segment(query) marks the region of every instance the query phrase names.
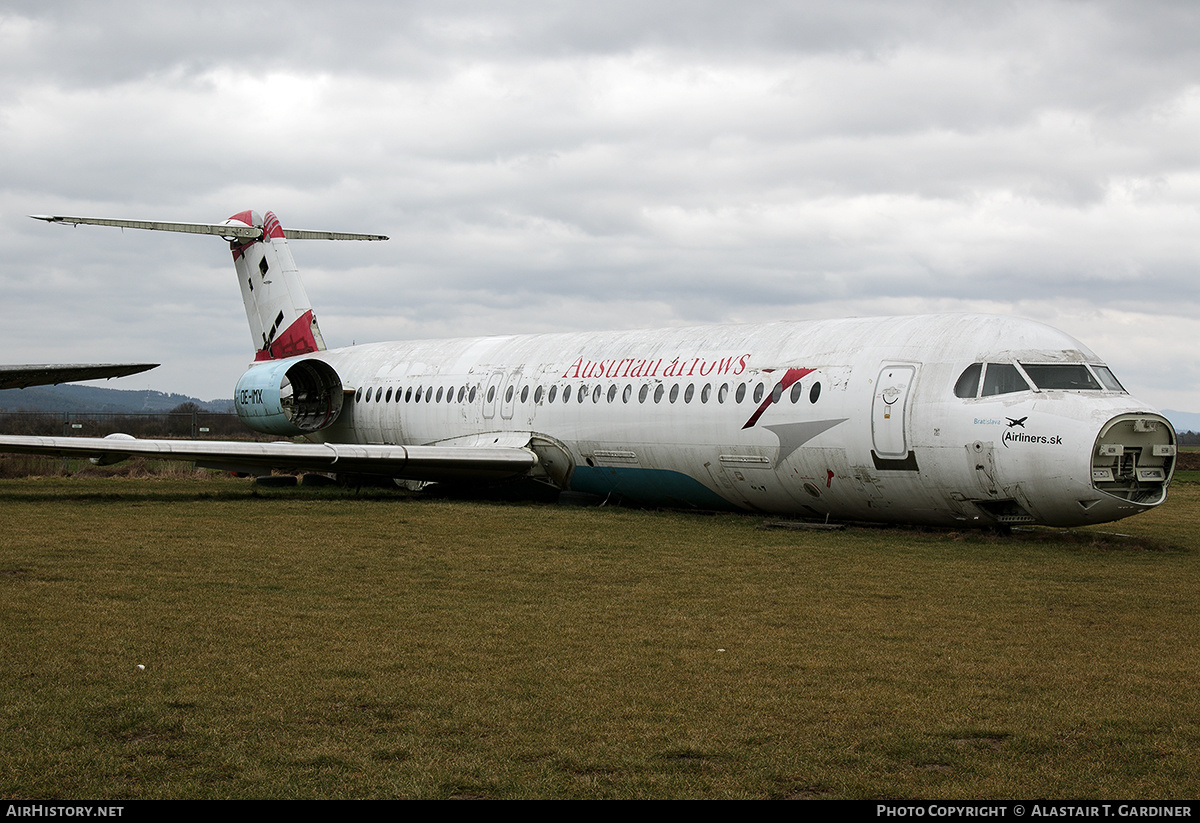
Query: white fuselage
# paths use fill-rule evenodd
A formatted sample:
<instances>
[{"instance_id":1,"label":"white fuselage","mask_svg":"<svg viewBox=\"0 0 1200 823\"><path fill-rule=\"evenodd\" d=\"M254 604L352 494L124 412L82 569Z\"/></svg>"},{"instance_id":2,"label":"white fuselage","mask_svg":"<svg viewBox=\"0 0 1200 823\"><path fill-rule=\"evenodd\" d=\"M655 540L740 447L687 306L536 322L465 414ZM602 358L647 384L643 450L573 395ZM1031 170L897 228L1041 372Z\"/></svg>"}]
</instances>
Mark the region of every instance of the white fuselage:
<instances>
[{"instance_id":1,"label":"white fuselage","mask_svg":"<svg viewBox=\"0 0 1200 823\"><path fill-rule=\"evenodd\" d=\"M1175 435L1170 423L1130 396L1094 354L1073 338L1040 323L987 315L935 315L633 331L552 334L375 344L327 350L286 239L383 240L381 235L285 229L274 214L243 211L216 225L44 215L37 219L68 225L90 224L219 236L229 242L255 351L255 363L238 382L234 398L239 417L258 432L305 437L310 443L263 444L4 437L3 447L28 453L87 454L109 462L135 454L185 456L202 464L255 472L277 468L383 476L415 482L488 483L527 475L557 487L653 504L740 509L842 519L951 524L1081 524L1115 520L1163 502L1175 463Z\"/></svg>"},{"instance_id":2,"label":"white fuselage","mask_svg":"<svg viewBox=\"0 0 1200 823\"><path fill-rule=\"evenodd\" d=\"M308 437L319 442L420 445L505 445L531 448L540 457L543 479L564 488L664 505L744 509L832 518L979 525L1030 522L1065 525L1108 521L1144 510L1164 499L1175 450L1170 424L1116 386L1081 389L989 389L958 397L955 384L972 364L1082 364L1099 369L1101 361L1076 340L1050 327L1024 320L986 315L937 315L597 333L570 333L371 344L307 354L335 369L348 395L336 423ZM1105 426L1115 446L1100 448Z\"/></svg>"}]
</instances>

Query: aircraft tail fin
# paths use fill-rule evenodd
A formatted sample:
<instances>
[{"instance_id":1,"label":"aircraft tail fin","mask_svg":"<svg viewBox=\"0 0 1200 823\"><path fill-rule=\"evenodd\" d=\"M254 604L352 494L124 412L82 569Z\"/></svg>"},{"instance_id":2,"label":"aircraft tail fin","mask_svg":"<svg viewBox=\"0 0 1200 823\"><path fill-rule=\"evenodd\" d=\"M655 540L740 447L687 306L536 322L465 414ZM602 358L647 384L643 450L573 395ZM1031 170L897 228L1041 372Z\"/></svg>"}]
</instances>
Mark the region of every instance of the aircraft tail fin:
<instances>
[{"instance_id":1,"label":"aircraft tail fin","mask_svg":"<svg viewBox=\"0 0 1200 823\"><path fill-rule=\"evenodd\" d=\"M352 233L284 229L274 214L269 211L263 216L253 211L243 211L218 224L186 223L40 215L30 215L36 219L73 225L85 224L188 233L217 235L229 241L258 362L324 350L325 346L313 311L287 243L287 239L386 240L387 236Z\"/></svg>"},{"instance_id":2,"label":"aircraft tail fin","mask_svg":"<svg viewBox=\"0 0 1200 823\"><path fill-rule=\"evenodd\" d=\"M288 246L285 234L275 215L268 211L264 217L255 212L242 212L230 218L228 223L241 223L262 230L258 237L230 240L232 255L258 361L276 359L322 350L326 348L314 313Z\"/></svg>"}]
</instances>

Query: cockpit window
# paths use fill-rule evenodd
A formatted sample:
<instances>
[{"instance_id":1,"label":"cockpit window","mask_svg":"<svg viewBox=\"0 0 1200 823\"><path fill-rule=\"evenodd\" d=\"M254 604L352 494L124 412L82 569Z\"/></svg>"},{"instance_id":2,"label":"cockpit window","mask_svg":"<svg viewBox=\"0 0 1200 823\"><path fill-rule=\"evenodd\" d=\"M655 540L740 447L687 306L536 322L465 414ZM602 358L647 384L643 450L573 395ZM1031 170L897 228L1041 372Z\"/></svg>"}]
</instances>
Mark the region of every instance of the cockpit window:
<instances>
[{"instance_id":1,"label":"cockpit window","mask_svg":"<svg viewBox=\"0 0 1200 823\"><path fill-rule=\"evenodd\" d=\"M1044 364L1029 364L1021 363L1022 368L1038 388L1044 390L1101 390L1100 384L1084 364L1074 363Z\"/></svg>"},{"instance_id":2,"label":"cockpit window","mask_svg":"<svg viewBox=\"0 0 1200 823\"><path fill-rule=\"evenodd\" d=\"M982 371L982 363L976 363L967 367L959 378L955 386L954 392L956 397L963 398L974 398L978 395L979 382Z\"/></svg>"},{"instance_id":3,"label":"cockpit window","mask_svg":"<svg viewBox=\"0 0 1200 823\"><path fill-rule=\"evenodd\" d=\"M1110 370L1105 366L1095 364L1087 365L1079 363L1069 364L1031 364L1021 363L1021 367L1038 388L1042 390L1109 391L1125 391Z\"/></svg>"},{"instance_id":4,"label":"cockpit window","mask_svg":"<svg viewBox=\"0 0 1200 823\"><path fill-rule=\"evenodd\" d=\"M982 392L982 396L989 396L1012 393L1029 390L1029 386L1016 367L1010 363L988 363L985 371Z\"/></svg>"},{"instance_id":5,"label":"cockpit window","mask_svg":"<svg viewBox=\"0 0 1200 823\"><path fill-rule=\"evenodd\" d=\"M1124 388L1114 376L1109 368L1105 366L1094 365L1092 368L1107 390L1114 391L1125 392Z\"/></svg>"},{"instance_id":6,"label":"cockpit window","mask_svg":"<svg viewBox=\"0 0 1200 823\"><path fill-rule=\"evenodd\" d=\"M969 366L962 372L955 385L954 392L956 397L967 399L1014 393L1031 390L1030 381L1040 390L1109 391L1126 392L1107 366L1095 364L1069 363L1037 364L1020 363L1020 369L1011 363L976 363Z\"/></svg>"}]
</instances>

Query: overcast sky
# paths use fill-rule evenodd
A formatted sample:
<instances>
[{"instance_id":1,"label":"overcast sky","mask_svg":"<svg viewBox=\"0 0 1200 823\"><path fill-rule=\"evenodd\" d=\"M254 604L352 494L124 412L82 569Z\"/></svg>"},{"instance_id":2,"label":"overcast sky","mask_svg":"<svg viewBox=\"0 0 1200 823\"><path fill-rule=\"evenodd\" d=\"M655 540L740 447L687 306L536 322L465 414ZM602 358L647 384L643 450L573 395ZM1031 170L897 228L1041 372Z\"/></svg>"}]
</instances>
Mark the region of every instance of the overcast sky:
<instances>
[{"instance_id":1,"label":"overcast sky","mask_svg":"<svg viewBox=\"0 0 1200 823\"><path fill-rule=\"evenodd\" d=\"M0 315L3 362L161 361L161 369L108 384L227 398L253 352L227 246L216 238L45 225L23 215L50 213L215 222L248 208L276 211L285 227L388 233L389 243L291 243L329 346L390 339L927 312L984 311L1039 319L1077 336L1111 364L1130 391L1157 407L1200 411L1197 300L1200 242L1200 5L1193 2L550 2L257 2L249 3L0 2Z\"/></svg>"}]
</instances>

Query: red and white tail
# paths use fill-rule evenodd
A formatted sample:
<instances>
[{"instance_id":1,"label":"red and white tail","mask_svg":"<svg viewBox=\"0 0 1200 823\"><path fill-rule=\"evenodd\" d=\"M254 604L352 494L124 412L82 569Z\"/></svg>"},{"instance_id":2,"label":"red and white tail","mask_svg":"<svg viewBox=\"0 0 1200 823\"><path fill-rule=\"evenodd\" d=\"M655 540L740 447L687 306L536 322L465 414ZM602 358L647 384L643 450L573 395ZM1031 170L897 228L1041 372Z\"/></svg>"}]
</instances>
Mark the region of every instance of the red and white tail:
<instances>
[{"instance_id":1,"label":"red and white tail","mask_svg":"<svg viewBox=\"0 0 1200 823\"><path fill-rule=\"evenodd\" d=\"M246 211L229 218L227 225L238 224L261 229L260 236L243 241L231 240L231 249L249 325L256 350L255 361L278 359L326 349L318 324L287 243L284 231L275 215L269 210L264 217L253 211Z\"/></svg>"},{"instance_id":2,"label":"red and white tail","mask_svg":"<svg viewBox=\"0 0 1200 823\"><path fill-rule=\"evenodd\" d=\"M249 210L238 213L221 224L182 223L41 215L30 215L36 219L72 225L85 224L188 233L218 235L229 242L258 361L284 358L326 349L318 325L287 243L287 239L386 240L386 236L337 232L284 229L274 214L268 211L264 216Z\"/></svg>"}]
</instances>

